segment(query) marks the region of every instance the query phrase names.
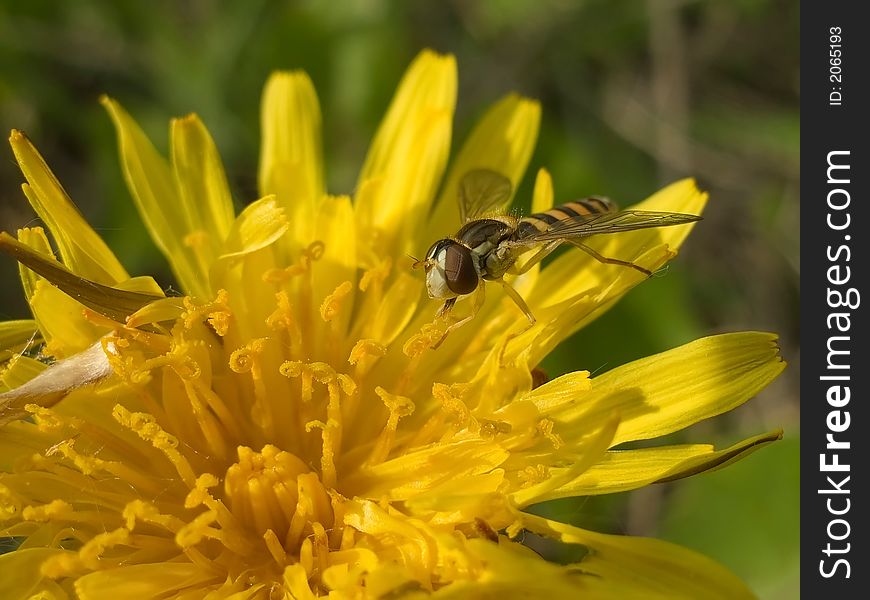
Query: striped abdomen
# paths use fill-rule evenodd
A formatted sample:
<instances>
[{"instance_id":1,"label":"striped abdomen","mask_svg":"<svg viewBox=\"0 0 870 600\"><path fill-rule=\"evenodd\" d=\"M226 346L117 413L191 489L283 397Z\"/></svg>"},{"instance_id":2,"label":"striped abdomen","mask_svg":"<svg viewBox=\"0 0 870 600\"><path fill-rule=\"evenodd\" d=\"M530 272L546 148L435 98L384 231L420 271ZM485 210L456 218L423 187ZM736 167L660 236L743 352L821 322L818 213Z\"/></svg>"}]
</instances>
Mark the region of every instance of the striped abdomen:
<instances>
[{"instance_id":1,"label":"striped abdomen","mask_svg":"<svg viewBox=\"0 0 870 600\"><path fill-rule=\"evenodd\" d=\"M613 212L617 210L616 206L606 198L598 197L591 197L580 200L573 201L552 208L546 211L529 215L519 220L513 239L521 239L547 230L560 221L571 220L584 216Z\"/></svg>"}]
</instances>

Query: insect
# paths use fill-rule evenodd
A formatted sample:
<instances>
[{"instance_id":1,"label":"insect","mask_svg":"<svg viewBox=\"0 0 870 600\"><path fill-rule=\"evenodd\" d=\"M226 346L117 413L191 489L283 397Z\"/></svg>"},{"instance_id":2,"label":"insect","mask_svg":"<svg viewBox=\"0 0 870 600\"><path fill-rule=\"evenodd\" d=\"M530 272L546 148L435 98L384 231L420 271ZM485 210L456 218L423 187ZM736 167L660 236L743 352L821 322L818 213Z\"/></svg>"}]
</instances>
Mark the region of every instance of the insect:
<instances>
[{"instance_id":1,"label":"insect","mask_svg":"<svg viewBox=\"0 0 870 600\"><path fill-rule=\"evenodd\" d=\"M527 318L531 327L537 321L522 297L503 277L507 274L522 275L564 243L571 244L603 263L620 265L650 276L651 271L632 262L603 256L583 242L592 235L616 233L640 229L684 224L700 220L700 216L680 213L628 210L620 212L613 203L603 197L591 197L566 203L542 212L518 218L505 214L512 195L512 184L506 176L492 170L478 169L467 172L460 180L457 194L462 225L454 237L437 240L429 249L424 260L415 262L414 267L424 266L428 297L445 300L436 316L441 317L449 312L459 298L476 292L470 315L452 324L433 347L440 345L450 332L470 321L484 303L484 281L498 282ZM531 257L520 264L517 259L533 250Z\"/></svg>"}]
</instances>

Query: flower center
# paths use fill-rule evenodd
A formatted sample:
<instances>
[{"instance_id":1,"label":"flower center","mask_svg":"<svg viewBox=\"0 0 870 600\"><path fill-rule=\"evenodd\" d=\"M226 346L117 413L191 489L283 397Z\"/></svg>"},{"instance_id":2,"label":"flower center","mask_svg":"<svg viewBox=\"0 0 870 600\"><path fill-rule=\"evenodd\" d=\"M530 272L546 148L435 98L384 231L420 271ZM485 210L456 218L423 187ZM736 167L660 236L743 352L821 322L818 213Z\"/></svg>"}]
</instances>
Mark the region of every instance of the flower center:
<instances>
[{"instance_id":1,"label":"flower center","mask_svg":"<svg viewBox=\"0 0 870 600\"><path fill-rule=\"evenodd\" d=\"M422 283L406 272L393 272L391 260L371 258L355 286L356 270L345 272L351 281L336 276L327 266L327 248L315 240L288 267L279 267L274 255L247 256L216 276L225 285L210 299L167 300L172 308L153 311L154 319L118 328L103 340L109 363L124 384L109 427L90 426L45 408L33 414L40 427L66 431L51 453L88 477L110 476L136 492L135 499L121 504L121 519L113 528L102 524L76 551L46 561L44 571L56 578L104 568L114 559L123 565L124 547L143 548L166 560L185 559L219 579L281 582L324 593L358 582L379 563L404 565L411 585L432 589L454 579L469 577L469 567L443 561L430 550L441 543L460 544L469 537L497 539L495 530L509 525L511 517L493 495L512 480L500 466L511 455L505 442L526 448L555 435L527 409L500 414L497 409L523 384L512 375L447 386L433 381L437 373L461 356L428 351L447 327L422 306ZM457 505L465 478L486 500ZM31 508L32 519L73 509L68 504ZM540 483L548 473L525 473L514 477L522 486ZM485 401L469 407L464 400L471 387ZM116 460L108 449L123 450Z\"/></svg>"},{"instance_id":2,"label":"flower center","mask_svg":"<svg viewBox=\"0 0 870 600\"><path fill-rule=\"evenodd\" d=\"M289 565L301 565L314 586L328 567L330 553L352 548L363 532L347 523L349 495L342 484L349 474L384 463L396 447L400 420L414 414L415 404L402 392L420 359L413 351L392 357L404 369L381 369L390 345L408 322L392 324L390 310L419 293L418 282L404 279L400 285L385 286L392 267L390 260L380 260L362 274L357 286L345 280L324 296L316 297L313 272L324 253L323 243L314 242L288 268L264 268L260 282L268 291L248 289L233 281L207 302L184 298L184 313L166 330L121 329L112 334L111 366L142 401L142 413L116 406L114 419L162 454L177 475L179 508L168 511L163 503L141 500L128 504L126 532L157 526L170 530L175 544L193 561L222 567L234 577L253 570L274 579Z\"/></svg>"}]
</instances>

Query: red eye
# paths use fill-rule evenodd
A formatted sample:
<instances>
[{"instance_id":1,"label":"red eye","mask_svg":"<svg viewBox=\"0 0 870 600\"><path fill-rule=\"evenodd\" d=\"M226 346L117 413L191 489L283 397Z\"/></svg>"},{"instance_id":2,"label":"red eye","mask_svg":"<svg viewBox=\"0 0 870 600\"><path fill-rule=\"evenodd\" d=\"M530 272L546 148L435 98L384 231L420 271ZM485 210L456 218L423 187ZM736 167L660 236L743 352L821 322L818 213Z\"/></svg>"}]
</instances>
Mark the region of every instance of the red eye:
<instances>
[{"instance_id":1,"label":"red eye","mask_svg":"<svg viewBox=\"0 0 870 600\"><path fill-rule=\"evenodd\" d=\"M459 243L454 243L446 247L444 267L447 286L453 293L461 295L469 294L475 290L479 282L479 277L474 264L474 259L470 250Z\"/></svg>"}]
</instances>

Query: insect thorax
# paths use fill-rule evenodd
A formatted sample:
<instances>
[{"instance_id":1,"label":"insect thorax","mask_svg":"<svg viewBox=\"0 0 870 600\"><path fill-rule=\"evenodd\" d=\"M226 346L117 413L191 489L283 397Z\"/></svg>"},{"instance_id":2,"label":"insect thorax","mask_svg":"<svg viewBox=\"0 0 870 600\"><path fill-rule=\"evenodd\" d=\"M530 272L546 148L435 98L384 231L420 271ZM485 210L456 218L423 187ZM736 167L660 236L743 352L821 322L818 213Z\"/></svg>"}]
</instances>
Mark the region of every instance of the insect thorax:
<instances>
[{"instance_id":1,"label":"insect thorax","mask_svg":"<svg viewBox=\"0 0 870 600\"><path fill-rule=\"evenodd\" d=\"M495 247L503 240L509 237L514 230L514 226L506 220L491 218L484 218L470 221L459 230L455 239L474 251L483 254Z\"/></svg>"},{"instance_id":2,"label":"insect thorax","mask_svg":"<svg viewBox=\"0 0 870 600\"><path fill-rule=\"evenodd\" d=\"M510 217L497 217L480 219L471 221L461 228L456 236L456 240L472 250L477 257L480 276L484 279L491 280L500 278L512 264L514 260L504 260L503 252L499 252L499 245L504 241L510 238L515 228L515 221Z\"/></svg>"}]
</instances>

